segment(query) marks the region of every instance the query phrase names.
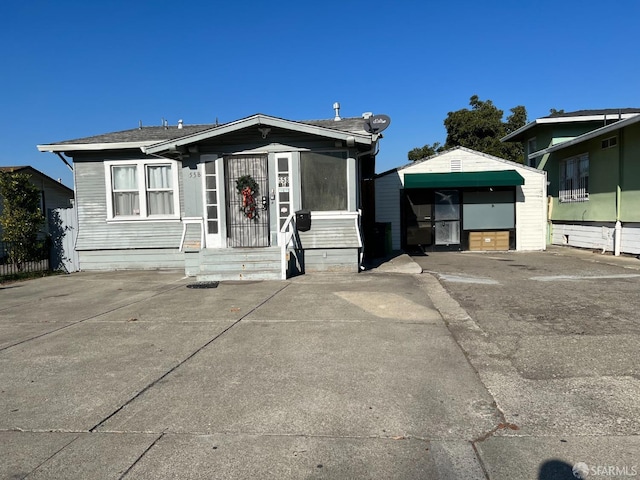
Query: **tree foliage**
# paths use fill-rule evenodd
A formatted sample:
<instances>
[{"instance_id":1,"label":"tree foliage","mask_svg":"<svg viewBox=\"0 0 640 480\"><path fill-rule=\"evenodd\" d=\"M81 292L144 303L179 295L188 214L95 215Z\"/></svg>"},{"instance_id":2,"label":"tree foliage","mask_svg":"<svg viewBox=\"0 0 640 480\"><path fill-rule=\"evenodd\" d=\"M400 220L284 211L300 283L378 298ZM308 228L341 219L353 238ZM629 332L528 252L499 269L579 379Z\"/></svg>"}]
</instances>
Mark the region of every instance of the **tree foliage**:
<instances>
[{"instance_id":1,"label":"tree foliage","mask_svg":"<svg viewBox=\"0 0 640 480\"><path fill-rule=\"evenodd\" d=\"M425 157L418 156L424 148L425 153L434 153L459 146L466 147L481 152L518 162L523 162L523 147L520 143L500 142L501 138L525 125L527 121L527 114L524 106L516 106L510 110L511 114L503 122L504 112L496 107L491 100L482 101L476 94L470 98L470 109L466 108L448 113L444 123L447 133L446 141L443 148L438 145L438 149L431 152L428 145L409 151L409 159L414 160Z\"/></svg>"},{"instance_id":2,"label":"tree foliage","mask_svg":"<svg viewBox=\"0 0 640 480\"><path fill-rule=\"evenodd\" d=\"M434 155L444 150L444 146L442 146L439 142L435 142L431 145L427 144L422 147L417 147L408 152L408 160L414 161L429 157Z\"/></svg>"},{"instance_id":3,"label":"tree foliage","mask_svg":"<svg viewBox=\"0 0 640 480\"><path fill-rule=\"evenodd\" d=\"M19 264L30 259L41 246L38 240L38 235L44 223L44 218L40 208L40 191L29 180L29 175L4 172L0 172L0 196L2 197L3 207L0 217L0 224L2 228L2 240L13 243L13 261Z\"/></svg>"}]
</instances>

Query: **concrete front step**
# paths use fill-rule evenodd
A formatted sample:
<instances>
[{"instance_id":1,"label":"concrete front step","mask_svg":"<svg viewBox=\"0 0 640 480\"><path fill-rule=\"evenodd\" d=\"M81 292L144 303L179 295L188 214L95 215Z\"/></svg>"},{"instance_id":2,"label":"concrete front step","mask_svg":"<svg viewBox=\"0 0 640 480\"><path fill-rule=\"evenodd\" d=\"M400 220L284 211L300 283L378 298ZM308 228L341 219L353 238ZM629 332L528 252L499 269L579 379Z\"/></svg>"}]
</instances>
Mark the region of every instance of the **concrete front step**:
<instances>
[{"instance_id":1,"label":"concrete front step","mask_svg":"<svg viewBox=\"0 0 640 480\"><path fill-rule=\"evenodd\" d=\"M281 279L281 251L279 247L266 247L262 248L241 248L207 249L201 251L199 259L199 270L197 276L198 281L246 280Z\"/></svg>"}]
</instances>

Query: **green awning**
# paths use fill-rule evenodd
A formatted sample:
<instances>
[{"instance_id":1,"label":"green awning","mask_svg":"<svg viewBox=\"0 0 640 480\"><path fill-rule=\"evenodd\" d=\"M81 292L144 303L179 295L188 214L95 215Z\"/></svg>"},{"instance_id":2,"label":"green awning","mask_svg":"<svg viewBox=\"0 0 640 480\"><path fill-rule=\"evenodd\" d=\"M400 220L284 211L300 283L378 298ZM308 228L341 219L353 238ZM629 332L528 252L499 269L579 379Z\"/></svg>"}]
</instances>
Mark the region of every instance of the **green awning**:
<instances>
[{"instance_id":1,"label":"green awning","mask_svg":"<svg viewBox=\"0 0 640 480\"><path fill-rule=\"evenodd\" d=\"M404 179L404 188L444 188L467 187L492 187L524 185L524 179L516 170L504 170L502 171L458 172L448 173L425 173L405 174Z\"/></svg>"}]
</instances>

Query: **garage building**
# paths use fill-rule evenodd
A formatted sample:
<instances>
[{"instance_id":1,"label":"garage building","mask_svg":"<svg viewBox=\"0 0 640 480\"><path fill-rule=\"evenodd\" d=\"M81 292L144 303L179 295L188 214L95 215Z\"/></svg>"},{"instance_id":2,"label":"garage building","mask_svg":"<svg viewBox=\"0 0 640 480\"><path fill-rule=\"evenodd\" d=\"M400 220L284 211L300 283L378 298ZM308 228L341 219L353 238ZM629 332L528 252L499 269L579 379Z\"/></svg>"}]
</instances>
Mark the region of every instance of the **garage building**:
<instances>
[{"instance_id":1,"label":"garage building","mask_svg":"<svg viewBox=\"0 0 640 480\"><path fill-rule=\"evenodd\" d=\"M376 222L390 230L392 249L405 251L462 250L490 251L495 250L544 250L547 242L547 189L546 172L462 147L458 147L377 175L375 180Z\"/></svg>"}]
</instances>

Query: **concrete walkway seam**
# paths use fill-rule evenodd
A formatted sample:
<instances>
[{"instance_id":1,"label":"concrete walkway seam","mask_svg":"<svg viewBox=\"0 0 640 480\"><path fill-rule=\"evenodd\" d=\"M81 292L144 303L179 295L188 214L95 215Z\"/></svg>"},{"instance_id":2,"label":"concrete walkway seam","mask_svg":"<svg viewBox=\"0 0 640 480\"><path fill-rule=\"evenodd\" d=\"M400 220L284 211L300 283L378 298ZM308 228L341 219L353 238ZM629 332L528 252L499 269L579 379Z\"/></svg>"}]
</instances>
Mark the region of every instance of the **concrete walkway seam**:
<instances>
[{"instance_id":1,"label":"concrete walkway seam","mask_svg":"<svg viewBox=\"0 0 640 480\"><path fill-rule=\"evenodd\" d=\"M246 313L203 345L190 354L177 364L155 380L149 384L109 415L103 419L88 431L90 432L94 432L103 424L119 412L125 407L166 377L172 373L218 339L259 308L268 302L291 284L286 283L276 291Z\"/></svg>"},{"instance_id":2,"label":"concrete walkway seam","mask_svg":"<svg viewBox=\"0 0 640 480\"><path fill-rule=\"evenodd\" d=\"M77 325L84 322L95 319L108 314L148 300L160 295L177 289L184 285L178 285L145 298L128 303L86 318L81 319L55 329L9 345L0 348L0 352L49 335Z\"/></svg>"}]
</instances>

